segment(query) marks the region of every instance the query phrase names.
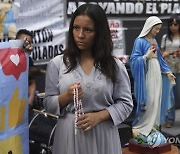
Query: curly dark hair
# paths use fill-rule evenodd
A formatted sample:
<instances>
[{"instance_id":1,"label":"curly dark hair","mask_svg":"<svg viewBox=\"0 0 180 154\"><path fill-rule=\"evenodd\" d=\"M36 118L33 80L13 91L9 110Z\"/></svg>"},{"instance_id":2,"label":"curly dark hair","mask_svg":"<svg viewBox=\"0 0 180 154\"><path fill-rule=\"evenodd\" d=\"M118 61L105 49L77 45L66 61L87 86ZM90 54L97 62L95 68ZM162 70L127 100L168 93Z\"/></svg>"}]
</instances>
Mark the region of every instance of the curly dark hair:
<instances>
[{"instance_id":1,"label":"curly dark hair","mask_svg":"<svg viewBox=\"0 0 180 154\"><path fill-rule=\"evenodd\" d=\"M76 45L73 35L73 27L74 21L76 17L81 15L85 15L92 19L94 23L95 27L95 38L93 47L91 51L92 51L92 55L94 59L94 66L100 70L105 76L109 78L114 82L116 81L116 69L117 71L115 59L112 54L113 48L113 44L109 27L108 22L106 15L104 11L99 5L93 4L84 4L77 8L76 10L72 16L70 23L68 35L67 46L66 50L62 53L64 53L63 60L67 68L67 73L74 69L77 65L77 60L81 57L80 53L81 53Z\"/></svg>"},{"instance_id":2,"label":"curly dark hair","mask_svg":"<svg viewBox=\"0 0 180 154\"><path fill-rule=\"evenodd\" d=\"M22 34L25 34L31 37L32 39L33 37L32 31L31 33L29 30L25 29L21 29L17 32L16 37L17 40Z\"/></svg>"}]
</instances>

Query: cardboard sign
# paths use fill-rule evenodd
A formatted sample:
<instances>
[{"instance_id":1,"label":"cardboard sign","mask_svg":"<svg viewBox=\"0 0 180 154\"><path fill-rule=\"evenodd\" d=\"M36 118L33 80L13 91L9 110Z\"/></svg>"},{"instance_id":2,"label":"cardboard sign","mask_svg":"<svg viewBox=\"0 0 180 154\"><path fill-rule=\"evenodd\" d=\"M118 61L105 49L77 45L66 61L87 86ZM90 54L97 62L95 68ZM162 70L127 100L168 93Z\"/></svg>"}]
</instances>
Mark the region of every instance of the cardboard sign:
<instances>
[{"instance_id":1,"label":"cardboard sign","mask_svg":"<svg viewBox=\"0 0 180 154\"><path fill-rule=\"evenodd\" d=\"M4 42L0 43L0 153L3 154L13 153L14 154L29 154L29 150L28 115L28 55L24 52L22 48L24 41L22 40L12 40L8 42Z\"/></svg>"}]
</instances>

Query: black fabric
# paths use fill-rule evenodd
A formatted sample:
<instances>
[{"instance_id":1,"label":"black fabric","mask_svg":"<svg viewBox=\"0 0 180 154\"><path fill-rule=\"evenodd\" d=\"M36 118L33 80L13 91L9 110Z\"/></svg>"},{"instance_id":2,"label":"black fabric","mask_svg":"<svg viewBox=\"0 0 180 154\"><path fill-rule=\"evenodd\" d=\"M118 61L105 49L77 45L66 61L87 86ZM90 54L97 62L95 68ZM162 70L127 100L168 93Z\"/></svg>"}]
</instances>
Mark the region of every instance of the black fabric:
<instances>
[{"instance_id":1,"label":"black fabric","mask_svg":"<svg viewBox=\"0 0 180 154\"><path fill-rule=\"evenodd\" d=\"M31 57L29 57L29 67L34 67L34 65L33 61Z\"/></svg>"},{"instance_id":2,"label":"black fabric","mask_svg":"<svg viewBox=\"0 0 180 154\"><path fill-rule=\"evenodd\" d=\"M34 64L33 61L31 57L29 57L29 68L30 70L33 66L34 68ZM29 82L30 80L34 80L34 76L33 76L29 74L28 78Z\"/></svg>"}]
</instances>

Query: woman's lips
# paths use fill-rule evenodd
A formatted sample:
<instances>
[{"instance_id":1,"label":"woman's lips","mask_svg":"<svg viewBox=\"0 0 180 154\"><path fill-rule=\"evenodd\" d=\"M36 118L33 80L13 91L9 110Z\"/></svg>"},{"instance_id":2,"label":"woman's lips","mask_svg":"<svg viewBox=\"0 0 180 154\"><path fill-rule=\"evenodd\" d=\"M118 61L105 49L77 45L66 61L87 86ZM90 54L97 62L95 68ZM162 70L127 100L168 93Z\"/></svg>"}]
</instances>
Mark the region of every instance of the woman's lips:
<instances>
[{"instance_id":1,"label":"woman's lips","mask_svg":"<svg viewBox=\"0 0 180 154\"><path fill-rule=\"evenodd\" d=\"M86 44L83 42L77 42L77 45L80 46L84 46Z\"/></svg>"}]
</instances>

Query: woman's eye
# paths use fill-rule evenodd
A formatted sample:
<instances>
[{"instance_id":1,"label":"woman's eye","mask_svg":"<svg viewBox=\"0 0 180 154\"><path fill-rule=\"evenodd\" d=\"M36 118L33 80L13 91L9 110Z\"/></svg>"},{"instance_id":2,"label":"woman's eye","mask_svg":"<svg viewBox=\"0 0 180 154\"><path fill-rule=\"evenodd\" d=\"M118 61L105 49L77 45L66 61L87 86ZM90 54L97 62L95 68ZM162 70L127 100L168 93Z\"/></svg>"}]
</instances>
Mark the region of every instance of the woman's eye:
<instances>
[{"instance_id":1,"label":"woman's eye","mask_svg":"<svg viewBox=\"0 0 180 154\"><path fill-rule=\"evenodd\" d=\"M78 26L74 26L73 28L74 30L78 30L80 28Z\"/></svg>"},{"instance_id":2,"label":"woman's eye","mask_svg":"<svg viewBox=\"0 0 180 154\"><path fill-rule=\"evenodd\" d=\"M91 29L88 28L84 30L87 32L93 32L95 30Z\"/></svg>"}]
</instances>

